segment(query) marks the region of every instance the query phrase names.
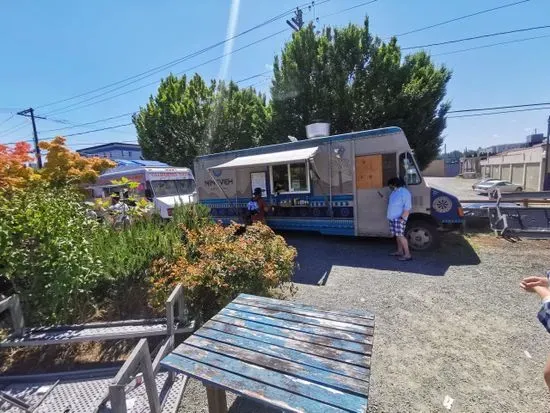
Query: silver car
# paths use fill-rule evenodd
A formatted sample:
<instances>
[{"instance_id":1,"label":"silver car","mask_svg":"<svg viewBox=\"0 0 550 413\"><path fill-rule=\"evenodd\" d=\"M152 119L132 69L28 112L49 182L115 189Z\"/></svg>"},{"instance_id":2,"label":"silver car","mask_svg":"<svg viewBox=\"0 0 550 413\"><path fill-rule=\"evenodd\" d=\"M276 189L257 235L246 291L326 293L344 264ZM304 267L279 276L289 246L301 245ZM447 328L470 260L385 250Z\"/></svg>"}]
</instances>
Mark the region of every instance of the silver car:
<instances>
[{"instance_id":1,"label":"silver car","mask_svg":"<svg viewBox=\"0 0 550 413\"><path fill-rule=\"evenodd\" d=\"M485 178L480 181L479 181L472 185L472 189L475 191L477 186L491 182L496 182L500 180L500 179L489 178Z\"/></svg>"},{"instance_id":2,"label":"silver car","mask_svg":"<svg viewBox=\"0 0 550 413\"><path fill-rule=\"evenodd\" d=\"M523 191L522 186L503 180L492 180L480 184L475 187L474 192L481 194L488 194L494 197L497 193L497 191L504 192L519 192Z\"/></svg>"}]
</instances>

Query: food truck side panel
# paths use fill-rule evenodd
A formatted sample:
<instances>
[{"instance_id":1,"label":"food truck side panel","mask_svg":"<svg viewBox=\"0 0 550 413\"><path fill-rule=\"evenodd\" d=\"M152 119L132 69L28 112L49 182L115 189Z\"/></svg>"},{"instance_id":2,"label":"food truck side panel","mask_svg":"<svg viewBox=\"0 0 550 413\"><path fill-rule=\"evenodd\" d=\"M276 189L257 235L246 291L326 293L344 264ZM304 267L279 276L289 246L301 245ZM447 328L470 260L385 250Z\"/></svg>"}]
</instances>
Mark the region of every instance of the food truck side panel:
<instances>
[{"instance_id":1,"label":"food truck side panel","mask_svg":"<svg viewBox=\"0 0 550 413\"><path fill-rule=\"evenodd\" d=\"M369 154L395 145L390 134L387 132L378 137L369 134L363 138L348 134L341 137L315 139L300 142L302 147L320 147L309 166L310 172L310 193L291 193L276 195L272 192L271 168L265 165L259 166L244 167L237 169L213 169L212 174L229 199L225 198L208 172L208 168L227 162L239 156L258 153L262 149L267 153L285 149L292 150L295 144L289 144L244 151L238 151L217 155L197 158L195 168L200 202L210 207L214 218L225 223L242 218L246 211L246 205L250 198L253 190L251 182L252 174L264 174L266 191L264 196L269 204L275 208L268 213L267 221L271 228L316 231L327 234L350 235L358 235L356 219L354 187L355 183L354 166L355 146L359 145L360 154L366 150L361 142L368 141L367 147ZM406 140L399 129L393 128L393 135L399 135L395 140L408 147Z\"/></svg>"},{"instance_id":2,"label":"food truck side panel","mask_svg":"<svg viewBox=\"0 0 550 413\"><path fill-rule=\"evenodd\" d=\"M418 249L426 249L437 244L437 229L459 229L464 221L460 203L456 197L444 191L429 187L422 177L404 133L400 128L390 127L381 129L344 134L289 143L203 156L195 159L195 170L200 202L210 207L214 218L227 224L232 220L242 222L254 187L259 186L265 187L265 198L271 209L267 216L267 222L272 228L315 231L327 234L373 236L390 236L386 216L387 204L390 191L386 184L388 179L397 176L406 177L408 188L412 195L412 209L407 229L411 245ZM296 152L305 148L312 148L309 164L309 191L274 194L272 186L272 170L283 153ZM244 166L248 160L235 158L260 156L273 153L273 158L258 166ZM234 160L235 169L222 165Z\"/></svg>"}]
</instances>

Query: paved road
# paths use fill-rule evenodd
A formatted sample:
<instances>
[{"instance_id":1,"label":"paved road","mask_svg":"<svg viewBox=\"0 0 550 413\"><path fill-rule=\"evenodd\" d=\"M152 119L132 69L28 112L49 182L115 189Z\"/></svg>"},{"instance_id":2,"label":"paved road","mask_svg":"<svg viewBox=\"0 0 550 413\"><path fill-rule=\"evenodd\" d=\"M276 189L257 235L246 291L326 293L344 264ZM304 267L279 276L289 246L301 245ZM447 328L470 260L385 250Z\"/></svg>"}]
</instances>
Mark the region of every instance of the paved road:
<instances>
[{"instance_id":1,"label":"paved road","mask_svg":"<svg viewBox=\"0 0 550 413\"><path fill-rule=\"evenodd\" d=\"M475 179L465 179L457 177L446 177L442 178L438 177L425 177L427 183L431 186L436 187L457 196L459 200L486 199L486 196L479 195L473 192L472 187L473 184L479 180Z\"/></svg>"}]
</instances>

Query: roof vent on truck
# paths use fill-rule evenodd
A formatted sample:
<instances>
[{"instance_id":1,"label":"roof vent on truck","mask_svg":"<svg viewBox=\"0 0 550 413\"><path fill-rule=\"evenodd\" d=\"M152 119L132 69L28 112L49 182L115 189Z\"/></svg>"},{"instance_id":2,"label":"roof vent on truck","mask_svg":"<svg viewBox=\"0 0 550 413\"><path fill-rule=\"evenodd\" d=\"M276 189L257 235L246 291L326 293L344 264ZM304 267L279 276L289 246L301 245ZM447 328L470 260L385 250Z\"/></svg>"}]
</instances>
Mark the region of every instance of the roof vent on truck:
<instances>
[{"instance_id":1,"label":"roof vent on truck","mask_svg":"<svg viewBox=\"0 0 550 413\"><path fill-rule=\"evenodd\" d=\"M318 122L306 125L306 138L311 139L329 136L330 132L330 123L322 122Z\"/></svg>"}]
</instances>

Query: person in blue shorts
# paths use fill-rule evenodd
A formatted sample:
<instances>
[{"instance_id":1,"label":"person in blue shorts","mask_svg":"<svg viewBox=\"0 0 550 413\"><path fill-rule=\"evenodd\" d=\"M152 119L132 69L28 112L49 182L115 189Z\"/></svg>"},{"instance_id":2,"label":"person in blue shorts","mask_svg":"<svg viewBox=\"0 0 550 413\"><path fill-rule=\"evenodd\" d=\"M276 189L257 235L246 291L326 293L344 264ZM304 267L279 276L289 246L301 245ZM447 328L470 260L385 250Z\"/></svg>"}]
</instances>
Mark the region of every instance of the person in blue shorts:
<instances>
[{"instance_id":1,"label":"person in blue shorts","mask_svg":"<svg viewBox=\"0 0 550 413\"><path fill-rule=\"evenodd\" d=\"M392 191L388 200L387 218L389 223L391 234L396 237L397 250L389 255L397 256L400 261L410 261L412 258L409 248L408 242L405 236L405 231L409 215L412 208L412 196L408 189L404 187L404 183L399 177L389 178L388 185Z\"/></svg>"},{"instance_id":2,"label":"person in blue shorts","mask_svg":"<svg viewBox=\"0 0 550 413\"><path fill-rule=\"evenodd\" d=\"M550 333L550 288L549 284L550 276L550 272L547 272L547 277L539 277L533 276L523 279L520 285L522 289L528 292L534 292L538 294L541 300L541 306L537 316L538 320L542 323L546 330ZM550 390L550 359L549 357L544 369L544 377L546 385Z\"/></svg>"}]
</instances>

